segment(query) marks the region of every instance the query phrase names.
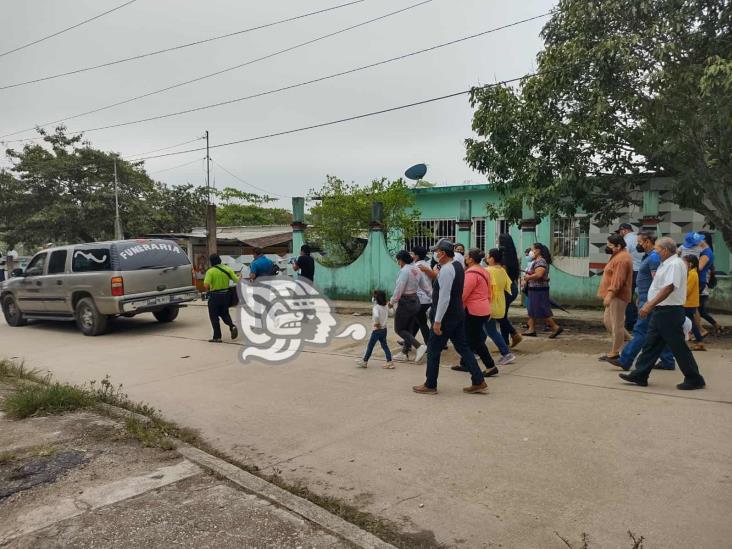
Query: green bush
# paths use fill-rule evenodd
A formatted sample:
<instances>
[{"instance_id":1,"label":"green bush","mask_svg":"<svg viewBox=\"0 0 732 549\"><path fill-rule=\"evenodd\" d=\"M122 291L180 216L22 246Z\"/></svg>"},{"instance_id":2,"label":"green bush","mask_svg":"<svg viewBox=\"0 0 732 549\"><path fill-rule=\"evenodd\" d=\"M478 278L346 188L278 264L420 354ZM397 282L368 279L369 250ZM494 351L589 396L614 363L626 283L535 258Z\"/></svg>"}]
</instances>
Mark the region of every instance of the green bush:
<instances>
[{"instance_id":1,"label":"green bush","mask_svg":"<svg viewBox=\"0 0 732 549\"><path fill-rule=\"evenodd\" d=\"M77 387L55 383L47 385L24 385L5 399L4 408L9 417L20 419L32 416L41 412L48 414L57 414L90 406L93 404L93 398L85 391Z\"/></svg>"}]
</instances>

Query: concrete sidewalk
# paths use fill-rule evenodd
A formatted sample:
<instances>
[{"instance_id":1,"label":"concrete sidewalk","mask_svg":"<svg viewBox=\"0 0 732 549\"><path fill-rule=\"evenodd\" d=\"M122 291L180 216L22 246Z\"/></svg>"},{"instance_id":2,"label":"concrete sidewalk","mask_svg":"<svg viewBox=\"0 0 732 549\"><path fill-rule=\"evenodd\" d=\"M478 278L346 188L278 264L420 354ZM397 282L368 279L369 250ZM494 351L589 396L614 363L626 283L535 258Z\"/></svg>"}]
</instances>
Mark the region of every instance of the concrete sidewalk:
<instances>
[{"instance_id":1,"label":"concrete sidewalk","mask_svg":"<svg viewBox=\"0 0 732 549\"><path fill-rule=\"evenodd\" d=\"M62 380L80 383L109 375L134 399L152 403L173 420L201 430L211 443L239 459L307 486L321 495L334 496L398 523L419 543L467 547L566 548L555 532L577 544L583 532L590 535L591 547L630 547L627 530L646 537L647 547L712 549L728 546L732 532L732 372L731 351L720 344L696 355L709 388L691 393L678 392L679 372L654 372L648 389L622 384L615 369L595 359L608 346L605 337L579 333L553 340L540 337L520 344L517 361L489 381L490 395L464 395L467 376L448 369L455 357L447 353L440 376L440 395L428 397L413 394L410 387L424 381L424 367L401 363L392 371L381 370L378 354L367 370L354 368L353 359L362 352L363 343L339 342L324 350L310 350L288 365L240 364L235 345L210 345L205 308L184 308L177 322L164 326L144 317L116 321L111 334L96 338L83 337L72 325L41 323L16 330L0 324L0 340L4 355L22 357L28 366L47 369Z\"/></svg>"}]
</instances>

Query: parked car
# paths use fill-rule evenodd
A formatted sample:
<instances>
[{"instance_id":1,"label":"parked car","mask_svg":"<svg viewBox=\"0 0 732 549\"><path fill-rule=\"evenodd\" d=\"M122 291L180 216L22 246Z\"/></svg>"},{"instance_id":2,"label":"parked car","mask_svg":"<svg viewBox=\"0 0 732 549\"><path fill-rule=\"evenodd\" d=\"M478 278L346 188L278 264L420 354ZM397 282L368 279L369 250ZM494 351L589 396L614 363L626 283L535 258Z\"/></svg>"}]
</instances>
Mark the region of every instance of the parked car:
<instances>
[{"instance_id":1,"label":"parked car","mask_svg":"<svg viewBox=\"0 0 732 549\"><path fill-rule=\"evenodd\" d=\"M130 317L150 311L159 322L171 322L177 317L181 304L194 300L199 296L193 284L191 264L187 256L174 241L153 239L103 242L55 247L41 251L32 258L24 270L16 269L0 290L0 303L5 319L10 326L23 326L29 319L74 320L84 335L95 336L105 332L109 318L116 316Z\"/></svg>"}]
</instances>

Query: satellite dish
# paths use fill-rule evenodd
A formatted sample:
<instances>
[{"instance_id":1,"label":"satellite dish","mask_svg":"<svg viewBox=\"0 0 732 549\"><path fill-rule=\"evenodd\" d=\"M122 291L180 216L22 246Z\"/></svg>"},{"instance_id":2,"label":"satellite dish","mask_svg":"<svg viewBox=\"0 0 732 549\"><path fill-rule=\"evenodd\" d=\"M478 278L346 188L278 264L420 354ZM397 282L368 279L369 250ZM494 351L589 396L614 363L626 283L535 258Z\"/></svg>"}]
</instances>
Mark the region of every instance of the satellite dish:
<instances>
[{"instance_id":1,"label":"satellite dish","mask_svg":"<svg viewBox=\"0 0 732 549\"><path fill-rule=\"evenodd\" d=\"M423 163L412 166L406 170L404 175L409 179L417 181L423 179L427 171L427 165Z\"/></svg>"}]
</instances>

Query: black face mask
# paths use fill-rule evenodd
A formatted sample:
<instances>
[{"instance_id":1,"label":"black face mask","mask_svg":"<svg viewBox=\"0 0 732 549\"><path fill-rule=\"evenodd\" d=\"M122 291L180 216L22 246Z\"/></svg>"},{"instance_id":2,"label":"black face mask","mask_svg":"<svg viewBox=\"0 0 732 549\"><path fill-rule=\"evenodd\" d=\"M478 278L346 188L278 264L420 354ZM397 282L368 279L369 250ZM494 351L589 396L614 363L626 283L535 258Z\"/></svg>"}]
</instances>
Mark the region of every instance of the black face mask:
<instances>
[{"instance_id":1,"label":"black face mask","mask_svg":"<svg viewBox=\"0 0 732 549\"><path fill-rule=\"evenodd\" d=\"M606 246L605 249L605 253L609 255L612 255L613 253L613 249L612 249L608 246Z\"/></svg>"},{"instance_id":2,"label":"black face mask","mask_svg":"<svg viewBox=\"0 0 732 549\"><path fill-rule=\"evenodd\" d=\"M643 246L639 244L636 247L636 251L639 253L645 253L645 250Z\"/></svg>"}]
</instances>

